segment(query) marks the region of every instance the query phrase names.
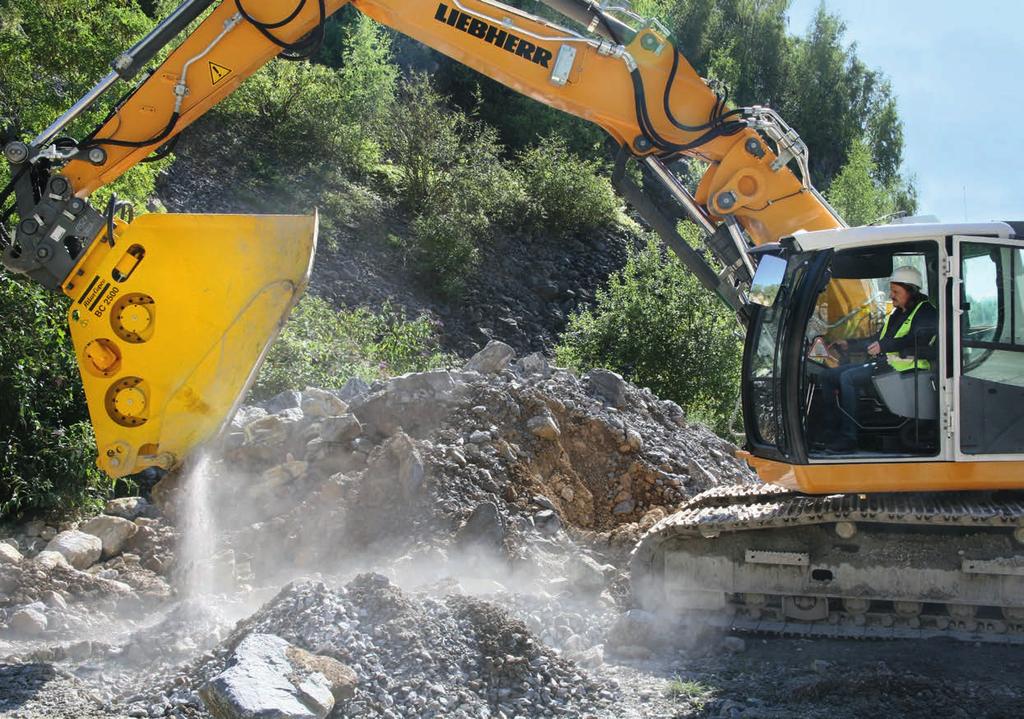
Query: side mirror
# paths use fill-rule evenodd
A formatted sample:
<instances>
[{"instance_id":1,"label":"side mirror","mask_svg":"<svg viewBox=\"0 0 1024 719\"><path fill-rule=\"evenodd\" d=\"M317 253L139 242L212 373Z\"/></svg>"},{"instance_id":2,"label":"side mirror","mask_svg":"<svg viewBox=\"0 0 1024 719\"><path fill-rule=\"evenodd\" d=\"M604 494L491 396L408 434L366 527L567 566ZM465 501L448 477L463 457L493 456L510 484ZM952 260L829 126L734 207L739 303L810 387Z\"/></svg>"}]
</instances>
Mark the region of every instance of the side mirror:
<instances>
[{"instance_id":1,"label":"side mirror","mask_svg":"<svg viewBox=\"0 0 1024 719\"><path fill-rule=\"evenodd\" d=\"M773 306L782 286L787 266L787 261L775 255L763 254L760 258L750 289L749 298L751 302L766 307Z\"/></svg>"}]
</instances>

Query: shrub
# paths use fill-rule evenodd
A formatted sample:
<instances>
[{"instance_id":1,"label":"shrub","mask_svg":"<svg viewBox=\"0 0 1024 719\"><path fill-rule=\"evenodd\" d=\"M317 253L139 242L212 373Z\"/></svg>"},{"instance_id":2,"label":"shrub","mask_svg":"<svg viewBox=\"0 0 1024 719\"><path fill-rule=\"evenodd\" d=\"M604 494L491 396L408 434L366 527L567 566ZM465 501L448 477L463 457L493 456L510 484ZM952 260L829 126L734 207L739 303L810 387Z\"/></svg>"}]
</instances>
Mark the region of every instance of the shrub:
<instances>
[{"instance_id":1,"label":"shrub","mask_svg":"<svg viewBox=\"0 0 1024 719\"><path fill-rule=\"evenodd\" d=\"M421 371L445 365L450 359L439 350L432 326L425 315L411 321L391 305L386 305L376 314L364 308L336 311L322 298L307 294L298 304L280 336L270 349L251 393L253 399L266 399L286 389L301 389L307 386L340 387L353 377L371 380L412 371Z\"/></svg>"},{"instance_id":2,"label":"shrub","mask_svg":"<svg viewBox=\"0 0 1024 719\"><path fill-rule=\"evenodd\" d=\"M0 315L7 320L0 336L0 517L11 517L24 513L48 513L99 504L112 488L95 466L95 446L74 353L71 347L66 322L67 300L0 272Z\"/></svg>"},{"instance_id":3,"label":"shrub","mask_svg":"<svg viewBox=\"0 0 1024 719\"><path fill-rule=\"evenodd\" d=\"M587 232L616 223L620 203L609 180L601 174L604 168L598 160L582 158L569 151L564 140L557 136L551 135L541 140L539 144L519 154L516 165L531 200L526 208L525 220L534 230L562 236Z\"/></svg>"},{"instance_id":4,"label":"shrub","mask_svg":"<svg viewBox=\"0 0 1024 719\"><path fill-rule=\"evenodd\" d=\"M725 433L738 392L740 352L734 317L671 255L666 253L658 241L651 236L644 247L631 251L625 267L610 278L607 287L598 291L595 307L573 314L556 350L557 362L581 371L600 366L619 372L632 381L682 405L691 416Z\"/></svg>"},{"instance_id":5,"label":"shrub","mask_svg":"<svg viewBox=\"0 0 1024 719\"><path fill-rule=\"evenodd\" d=\"M290 181L294 174L312 170L323 174L335 169L357 176L366 176L381 160L380 136L395 96L397 69L390 61L390 46L387 34L369 18L360 18L349 27L340 70L307 62L273 61L252 76L214 110L215 114L246 138L246 145L256 150L246 155L252 174L267 180Z\"/></svg>"},{"instance_id":6,"label":"shrub","mask_svg":"<svg viewBox=\"0 0 1024 719\"><path fill-rule=\"evenodd\" d=\"M510 224L526 200L522 181L500 157L501 148L495 131L463 114L445 108L444 98L435 91L426 76L415 76L406 84L402 100L396 108L390 144L398 165L399 189L403 204L414 213L413 229L422 270L434 278L443 294L457 294L466 275L475 269L479 256L478 242L488 236L495 225Z\"/></svg>"}]
</instances>

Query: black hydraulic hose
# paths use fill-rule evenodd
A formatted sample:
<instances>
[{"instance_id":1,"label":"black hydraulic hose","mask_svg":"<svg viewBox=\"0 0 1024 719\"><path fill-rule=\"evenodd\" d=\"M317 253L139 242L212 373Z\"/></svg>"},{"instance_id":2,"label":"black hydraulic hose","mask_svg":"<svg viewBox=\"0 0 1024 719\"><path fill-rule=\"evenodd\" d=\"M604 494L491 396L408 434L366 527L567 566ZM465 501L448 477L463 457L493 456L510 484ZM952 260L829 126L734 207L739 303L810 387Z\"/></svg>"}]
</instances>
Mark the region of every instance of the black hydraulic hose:
<instances>
[{"instance_id":1,"label":"black hydraulic hose","mask_svg":"<svg viewBox=\"0 0 1024 719\"><path fill-rule=\"evenodd\" d=\"M110 138L91 139L79 146L79 151L86 151L91 148L103 145L107 145L120 147L137 148L146 147L161 142L171 135L174 130L180 115L178 112L173 112L165 128L156 135L146 140L140 141L119 140Z\"/></svg>"},{"instance_id":2,"label":"black hydraulic hose","mask_svg":"<svg viewBox=\"0 0 1024 719\"><path fill-rule=\"evenodd\" d=\"M630 72L634 89L635 105L637 120L643 134L657 150L670 154L688 151L700 146L720 136L726 136L735 134L745 129L746 124L738 121L724 122L714 125L710 130L691 142L682 144L667 141L655 130L651 121L647 107L646 98L642 77L638 69Z\"/></svg>"},{"instance_id":3,"label":"black hydraulic hose","mask_svg":"<svg viewBox=\"0 0 1024 719\"><path fill-rule=\"evenodd\" d=\"M700 125L691 126L678 122L672 111L670 103L671 90L674 85L679 65L681 53L674 47L673 63L668 80L666 84L663 99L664 110L667 118L678 129L688 132L700 132L716 126L729 117L742 114L742 110L733 110L726 113L721 112L725 106L725 100L716 94L716 100L707 123Z\"/></svg>"},{"instance_id":4,"label":"black hydraulic hose","mask_svg":"<svg viewBox=\"0 0 1024 719\"><path fill-rule=\"evenodd\" d=\"M24 163L13 175L2 191L0 191L0 208L2 208L14 191L17 182L30 168L29 163ZM13 213L15 209L14 204L0 215L0 222L6 222Z\"/></svg>"},{"instance_id":5,"label":"black hydraulic hose","mask_svg":"<svg viewBox=\"0 0 1024 719\"><path fill-rule=\"evenodd\" d=\"M274 35L271 30L281 27L294 19L306 5L307 0L300 0L295 9L285 19L269 23L261 22L250 15L244 8L241 0L235 0L235 5L242 17L253 26L267 39L282 49L282 59L301 59L311 57L319 48L323 40L326 15L325 0L318 0L319 20L316 28L307 36L294 43L287 42Z\"/></svg>"}]
</instances>

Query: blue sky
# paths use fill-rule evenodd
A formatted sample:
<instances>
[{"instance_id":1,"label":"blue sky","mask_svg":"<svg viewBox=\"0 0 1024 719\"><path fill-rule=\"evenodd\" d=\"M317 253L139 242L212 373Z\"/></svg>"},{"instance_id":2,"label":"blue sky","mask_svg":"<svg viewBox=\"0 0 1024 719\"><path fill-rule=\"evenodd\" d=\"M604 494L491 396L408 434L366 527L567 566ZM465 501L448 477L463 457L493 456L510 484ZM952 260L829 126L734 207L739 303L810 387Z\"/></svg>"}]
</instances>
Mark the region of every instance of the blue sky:
<instances>
[{"instance_id":1,"label":"blue sky","mask_svg":"<svg viewBox=\"0 0 1024 719\"><path fill-rule=\"evenodd\" d=\"M882 70L892 82L905 130L904 173L916 175L920 214L936 214L941 221L1024 220L1024 122L1019 121L1024 84L1024 2L1008 0L978 0L974 3L950 0L823 0L827 9L845 20L847 43L856 42L859 57L871 68ZM790 13L790 33L804 34L821 0L793 0Z\"/></svg>"}]
</instances>

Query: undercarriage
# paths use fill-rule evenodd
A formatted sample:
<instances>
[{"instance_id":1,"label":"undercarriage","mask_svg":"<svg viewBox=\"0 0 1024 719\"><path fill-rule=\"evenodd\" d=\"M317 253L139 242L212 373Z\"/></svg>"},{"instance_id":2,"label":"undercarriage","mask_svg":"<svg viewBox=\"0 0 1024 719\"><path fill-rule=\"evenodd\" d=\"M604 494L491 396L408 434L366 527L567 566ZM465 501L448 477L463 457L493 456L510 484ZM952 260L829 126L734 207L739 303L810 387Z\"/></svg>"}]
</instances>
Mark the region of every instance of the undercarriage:
<instances>
[{"instance_id":1,"label":"undercarriage","mask_svg":"<svg viewBox=\"0 0 1024 719\"><path fill-rule=\"evenodd\" d=\"M941 636L963 640L1024 644L1024 492L922 493L811 496L765 485L717 489L701 494L676 513L654 526L639 543L632 557L633 595L645 609L678 615L686 621L719 625L733 630L784 635L865 638L922 638Z\"/></svg>"}]
</instances>

